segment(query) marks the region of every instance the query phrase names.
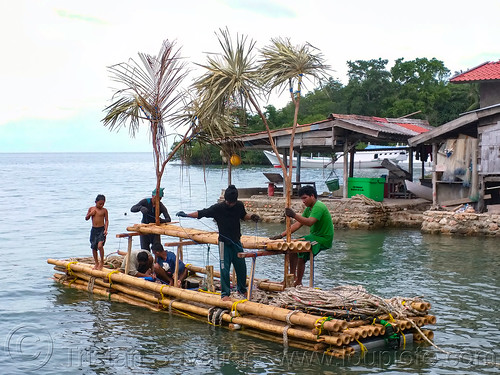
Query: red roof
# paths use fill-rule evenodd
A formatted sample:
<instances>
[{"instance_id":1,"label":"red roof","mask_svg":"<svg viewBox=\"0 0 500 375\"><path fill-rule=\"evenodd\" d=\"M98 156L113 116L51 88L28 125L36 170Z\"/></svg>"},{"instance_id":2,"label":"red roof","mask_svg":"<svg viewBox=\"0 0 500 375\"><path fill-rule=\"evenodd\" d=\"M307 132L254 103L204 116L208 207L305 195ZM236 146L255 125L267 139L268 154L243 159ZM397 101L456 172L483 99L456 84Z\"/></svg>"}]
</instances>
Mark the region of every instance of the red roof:
<instances>
[{"instance_id":1,"label":"red roof","mask_svg":"<svg viewBox=\"0 0 500 375\"><path fill-rule=\"evenodd\" d=\"M487 62L467 71L456 76L450 79L450 83L451 82L459 83L464 82L487 81L492 80L500 80L500 60L497 62Z\"/></svg>"}]
</instances>

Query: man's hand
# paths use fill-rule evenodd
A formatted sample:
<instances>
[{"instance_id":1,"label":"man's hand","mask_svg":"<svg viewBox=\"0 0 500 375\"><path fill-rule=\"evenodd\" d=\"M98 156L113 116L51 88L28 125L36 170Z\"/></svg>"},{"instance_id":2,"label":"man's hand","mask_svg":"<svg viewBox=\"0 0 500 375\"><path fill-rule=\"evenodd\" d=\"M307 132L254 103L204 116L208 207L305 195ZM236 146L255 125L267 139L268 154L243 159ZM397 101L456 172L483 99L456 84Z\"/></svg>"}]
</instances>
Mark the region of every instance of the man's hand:
<instances>
[{"instance_id":1,"label":"man's hand","mask_svg":"<svg viewBox=\"0 0 500 375\"><path fill-rule=\"evenodd\" d=\"M285 215L291 218L294 218L296 214L292 209L287 207L286 209L285 207Z\"/></svg>"},{"instance_id":2,"label":"man's hand","mask_svg":"<svg viewBox=\"0 0 500 375\"><path fill-rule=\"evenodd\" d=\"M282 239L282 238L281 234L276 235L271 237L269 237L269 239L274 240Z\"/></svg>"},{"instance_id":3,"label":"man's hand","mask_svg":"<svg viewBox=\"0 0 500 375\"><path fill-rule=\"evenodd\" d=\"M176 216L181 217L188 217L188 216L184 211L180 211L176 213Z\"/></svg>"},{"instance_id":4,"label":"man's hand","mask_svg":"<svg viewBox=\"0 0 500 375\"><path fill-rule=\"evenodd\" d=\"M140 210L142 214L147 214L148 212L148 211L147 207L143 206L140 208Z\"/></svg>"},{"instance_id":5,"label":"man's hand","mask_svg":"<svg viewBox=\"0 0 500 375\"><path fill-rule=\"evenodd\" d=\"M260 219L259 215L255 214L252 214L250 218L253 222L257 223Z\"/></svg>"}]
</instances>

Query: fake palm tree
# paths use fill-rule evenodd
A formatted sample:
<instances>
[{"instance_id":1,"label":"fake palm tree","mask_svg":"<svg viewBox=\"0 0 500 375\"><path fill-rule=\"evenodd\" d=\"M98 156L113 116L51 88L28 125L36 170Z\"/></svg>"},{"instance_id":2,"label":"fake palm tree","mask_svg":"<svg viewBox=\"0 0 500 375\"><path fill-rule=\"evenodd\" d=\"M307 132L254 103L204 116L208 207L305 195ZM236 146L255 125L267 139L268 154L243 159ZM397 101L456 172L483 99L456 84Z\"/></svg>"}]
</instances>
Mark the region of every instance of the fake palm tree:
<instances>
[{"instance_id":1,"label":"fake palm tree","mask_svg":"<svg viewBox=\"0 0 500 375\"><path fill-rule=\"evenodd\" d=\"M291 183L293 143L300 100L300 91L304 75L310 74L318 78L326 68L321 55L312 53L312 47L308 44L301 47L294 47L288 40L278 39L272 40L272 45L262 50L262 60L259 65L253 53L255 43L244 36L238 36L234 45L227 29L221 31L218 37L223 53L219 55L209 55L207 64L201 65L206 71L194 84L201 102L200 113L206 113L208 117L227 116L230 111L230 102L239 101L242 106L249 104L262 120L266 128L271 146L278 159L286 179L286 187L287 206L291 205ZM271 89L282 87L288 83L290 89L290 93L295 106L295 112L290 151L289 173L288 174L271 134L267 120L258 103L258 99L267 94ZM287 241L290 241L290 221L287 217ZM298 90L293 90L294 83L298 85Z\"/></svg>"},{"instance_id":2,"label":"fake palm tree","mask_svg":"<svg viewBox=\"0 0 500 375\"><path fill-rule=\"evenodd\" d=\"M113 95L113 102L105 109L107 113L103 120L103 124L111 130L119 130L123 127L128 127L130 134L133 138L143 123L148 127L153 148L156 176L156 196L154 197L156 217L156 224L159 224L159 195L161 180L167 163L182 145L188 141L190 128L174 149L168 152L167 146L167 129L175 121L181 108L182 93L178 89L187 74L186 64L180 56L180 49L175 48L175 43L167 40L162 43L161 48L157 56L139 53L139 63L132 59L126 62L108 67L112 80L121 86Z\"/></svg>"},{"instance_id":3,"label":"fake palm tree","mask_svg":"<svg viewBox=\"0 0 500 375\"><path fill-rule=\"evenodd\" d=\"M289 39L277 38L271 40L271 44L261 50L262 58L262 62L261 69L263 73L263 79L268 90L277 89L283 91L288 88L291 99L295 107L290 144L289 155L288 174L282 160L280 163L285 177L286 195L286 206L290 208L291 202L291 189L293 161L293 148L298 116L303 79L307 76L320 80L324 77L325 71L329 68L325 63L321 53L309 44L300 45L296 46L292 45ZM290 218L286 216L287 238L287 242L291 240L290 225Z\"/></svg>"}]
</instances>

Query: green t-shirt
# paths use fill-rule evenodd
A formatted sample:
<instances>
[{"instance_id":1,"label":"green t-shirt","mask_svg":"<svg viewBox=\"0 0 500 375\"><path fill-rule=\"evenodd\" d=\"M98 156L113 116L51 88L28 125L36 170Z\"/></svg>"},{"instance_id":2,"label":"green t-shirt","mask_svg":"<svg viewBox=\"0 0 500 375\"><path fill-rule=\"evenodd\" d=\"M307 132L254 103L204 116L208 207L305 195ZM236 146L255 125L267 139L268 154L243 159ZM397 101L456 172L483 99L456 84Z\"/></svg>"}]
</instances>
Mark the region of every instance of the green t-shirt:
<instances>
[{"instance_id":1,"label":"green t-shirt","mask_svg":"<svg viewBox=\"0 0 500 375\"><path fill-rule=\"evenodd\" d=\"M312 217L317 219L316 223L310 227L310 234L314 236L316 241L320 244L322 248L327 249L331 247L332 245L334 230L333 224L330 212L324 203L318 200L314 205L311 210L308 206L303 212L302 216L307 218Z\"/></svg>"}]
</instances>

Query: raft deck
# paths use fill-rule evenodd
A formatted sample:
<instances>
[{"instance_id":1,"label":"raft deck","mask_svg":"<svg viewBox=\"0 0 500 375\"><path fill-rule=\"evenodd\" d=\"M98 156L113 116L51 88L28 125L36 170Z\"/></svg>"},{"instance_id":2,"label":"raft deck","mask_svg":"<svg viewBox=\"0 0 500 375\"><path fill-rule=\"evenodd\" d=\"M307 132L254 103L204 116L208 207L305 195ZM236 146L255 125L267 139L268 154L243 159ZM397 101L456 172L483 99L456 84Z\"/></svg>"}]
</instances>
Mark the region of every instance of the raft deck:
<instances>
[{"instance_id":1,"label":"raft deck","mask_svg":"<svg viewBox=\"0 0 500 375\"><path fill-rule=\"evenodd\" d=\"M372 347L383 346L389 343L394 350L413 341L432 343L433 331L420 327L437 322L435 316L429 314L431 304L418 297L407 298L397 297L386 299L369 293L361 287L342 286L326 291L309 287L285 288L283 283L254 279L255 262L247 282L249 291L254 290L244 299L234 298L230 301L224 301L209 289L220 276L213 266L201 267L186 265L192 278L202 273L206 282L204 289L188 290L135 277L119 272L123 257L114 257L114 262L107 262L104 270L93 270L92 259L62 260L48 259L48 263L55 265L54 280L69 287L104 296L113 301L123 302L156 311L186 315L234 330L244 328L241 332L255 337L280 343L284 345L322 353L339 358L344 358ZM208 232L179 227L172 224L154 225L142 224L126 228L132 232L118 235L129 239L129 256L133 237L141 233L153 233L177 237L179 241L165 243L168 246L177 246L178 259L182 257L182 247L194 243L217 243L218 232ZM303 241L271 241L264 237L242 236L243 248L253 248L256 252L245 252L241 256L252 256L253 261L260 255L274 255L310 251L310 243Z\"/></svg>"}]
</instances>

